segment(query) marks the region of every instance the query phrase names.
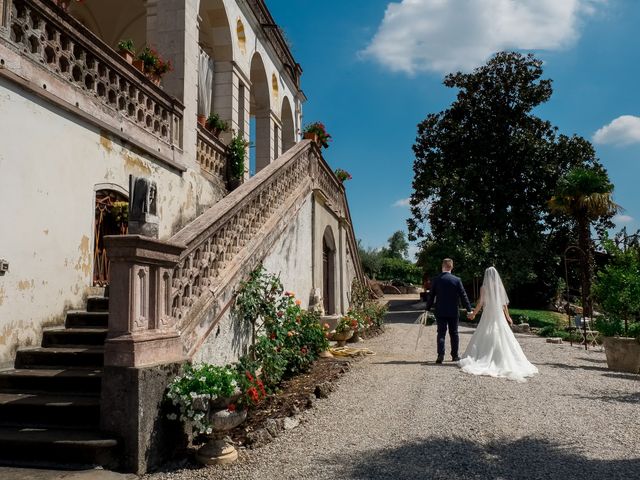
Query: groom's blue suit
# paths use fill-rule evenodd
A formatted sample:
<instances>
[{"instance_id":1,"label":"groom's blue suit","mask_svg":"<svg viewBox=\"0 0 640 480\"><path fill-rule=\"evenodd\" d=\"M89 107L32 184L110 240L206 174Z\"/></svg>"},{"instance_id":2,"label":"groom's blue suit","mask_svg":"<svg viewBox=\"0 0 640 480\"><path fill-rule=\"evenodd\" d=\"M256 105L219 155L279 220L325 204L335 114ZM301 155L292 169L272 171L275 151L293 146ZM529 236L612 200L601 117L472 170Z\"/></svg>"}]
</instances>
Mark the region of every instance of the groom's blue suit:
<instances>
[{"instance_id":1,"label":"groom's blue suit","mask_svg":"<svg viewBox=\"0 0 640 480\"><path fill-rule=\"evenodd\" d=\"M438 358L444 357L445 351L445 339L448 328L451 342L451 354L453 358L458 357L459 338L458 331L459 301L461 301L469 313L472 308L461 280L449 272L443 272L432 280L432 284L427 301L426 310L429 311L432 307L435 300L435 312L437 323L437 342Z\"/></svg>"}]
</instances>

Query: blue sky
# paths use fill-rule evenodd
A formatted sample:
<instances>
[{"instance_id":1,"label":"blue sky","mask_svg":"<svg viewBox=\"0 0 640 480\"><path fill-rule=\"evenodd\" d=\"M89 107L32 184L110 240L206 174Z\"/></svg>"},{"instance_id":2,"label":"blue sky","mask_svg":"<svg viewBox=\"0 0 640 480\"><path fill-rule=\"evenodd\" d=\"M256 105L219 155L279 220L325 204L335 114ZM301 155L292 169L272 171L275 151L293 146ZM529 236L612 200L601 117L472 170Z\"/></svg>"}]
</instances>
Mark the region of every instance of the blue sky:
<instances>
[{"instance_id":1,"label":"blue sky","mask_svg":"<svg viewBox=\"0 0 640 480\"><path fill-rule=\"evenodd\" d=\"M626 209L616 222L632 231L640 227L640 114L639 92L640 54L637 27L640 23L640 2L636 0L403 0L391 3L383 0L329 0L322 2L307 0L268 0L268 6L291 42L294 54L304 69L303 88L309 99L304 108L304 122L323 121L335 139L324 155L330 165L348 170L354 178L346 184L356 234L366 246L381 247L395 230L405 230L409 209L402 203L411 193L413 151L417 125L427 114L448 108L456 93L441 84L445 72L457 70L469 71L497 50L516 50L535 53L545 61L545 76L553 79L554 96L535 113L557 125L562 133L582 135L593 142L615 185L615 200Z\"/></svg>"}]
</instances>

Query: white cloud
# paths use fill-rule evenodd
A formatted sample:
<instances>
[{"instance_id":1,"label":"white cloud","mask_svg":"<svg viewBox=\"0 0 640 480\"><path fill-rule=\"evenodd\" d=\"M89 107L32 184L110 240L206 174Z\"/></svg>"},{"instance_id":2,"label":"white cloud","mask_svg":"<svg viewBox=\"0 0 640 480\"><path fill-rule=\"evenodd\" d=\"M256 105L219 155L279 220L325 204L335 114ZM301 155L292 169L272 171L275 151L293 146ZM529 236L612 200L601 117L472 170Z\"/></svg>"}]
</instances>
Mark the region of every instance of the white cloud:
<instances>
[{"instance_id":1,"label":"white cloud","mask_svg":"<svg viewBox=\"0 0 640 480\"><path fill-rule=\"evenodd\" d=\"M628 215L624 215L620 214L621 215L616 215L613 220L614 220L615 223L629 223L635 220L634 219L634 218Z\"/></svg>"},{"instance_id":2,"label":"white cloud","mask_svg":"<svg viewBox=\"0 0 640 480\"><path fill-rule=\"evenodd\" d=\"M400 208L409 207L410 205L410 198L404 198L406 199L401 199L394 202L392 206L395 207L402 207Z\"/></svg>"},{"instance_id":3,"label":"white cloud","mask_svg":"<svg viewBox=\"0 0 640 480\"><path fill-rule=\"evenodd\" d=\"M635 143L640 143L640 117L628 115L624 115L615 119L610 123L597 130L593 137L594 142L600 144L629 145Z\"/></svg>"},{"instance_id":4,"label":"white cloud","mask_svg":"<svg viewBox=\"0 0 640 480\"><path fill-rule=\"evenodd\" d=\"M598 7L608 0L403 0L399 3L389 3L383 20L371 42L363 52L364 56L372 57L391 70L414 74L421 71L451 72L460 69L468 71L484 63L493 53L503 50L555 50L570 47L579 37L580 20L584 17L596 13Z\"/></svg>"}]
</instances>

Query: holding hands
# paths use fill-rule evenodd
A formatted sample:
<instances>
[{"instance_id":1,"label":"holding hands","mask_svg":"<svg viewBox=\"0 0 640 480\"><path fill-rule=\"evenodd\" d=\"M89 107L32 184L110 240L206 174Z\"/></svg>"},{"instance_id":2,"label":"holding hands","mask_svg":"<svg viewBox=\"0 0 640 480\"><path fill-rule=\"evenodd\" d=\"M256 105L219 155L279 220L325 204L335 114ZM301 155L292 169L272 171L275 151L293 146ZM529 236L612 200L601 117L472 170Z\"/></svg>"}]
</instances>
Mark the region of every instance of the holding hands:
<instances>
[{"instance_id":1,"label":"holding hands","mask_svg":"<svg viewBox=\"0 0 640 480\"><path fill-rule=\"evenodd\" d=\"M472 321L474 320L476 315L475 311L470 311L472 312L467 312L467 319Z\"/></svg>"}]
</instances>

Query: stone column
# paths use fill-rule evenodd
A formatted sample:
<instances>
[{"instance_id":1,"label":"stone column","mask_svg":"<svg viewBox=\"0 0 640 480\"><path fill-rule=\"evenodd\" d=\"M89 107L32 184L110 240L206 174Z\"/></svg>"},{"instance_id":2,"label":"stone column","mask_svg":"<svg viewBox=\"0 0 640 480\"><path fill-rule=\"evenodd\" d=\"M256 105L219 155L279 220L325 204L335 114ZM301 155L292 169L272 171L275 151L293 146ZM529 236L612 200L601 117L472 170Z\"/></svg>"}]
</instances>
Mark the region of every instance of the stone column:
<instances>
[{"instance_id":1,"label":"stone column","mask_svg":"<svg viewBox=\"0 0 640 480\"><path fill-rule=\"evenodd\" d=\"M198 34L198 0L147 0L147 44L157 49L163 57L170 60L175 68L163 78L163 86L166 92L174 96L185 105L182 137L183 141L184 160L187 165L195 168L197 164L197 137L198 61L199 57Z\"/></svg>"},{"instance_id":2,"label":"stone column","mask_svg":"<svg viewBox=\"0 0 640 480\"><path fill-rule=\"evenodd\" d=\"M167 423L161 407L165 389L185 359L182 343L171 315L173 269L185 247L135 235L104 237L110 261L109 329L105 346L101 399L101 428L123 440L120 468L142 474L153 466L160 464L169 452L176 447L180 439L178 426Z\"/></svg>"},{"instance_id":3,"label":"stone column","mask_svg":"<svg viewBox=\"0 0 640 480\"><path fill-rule=\"evenodd\" d=\"M258 172L271 163L274 157L274 145L273 141L274 137L274 124L271 113L270 111L260 111L256 116L256 137L254 141L256 150L256 172Z\"/></svg>"}]
</instances>

